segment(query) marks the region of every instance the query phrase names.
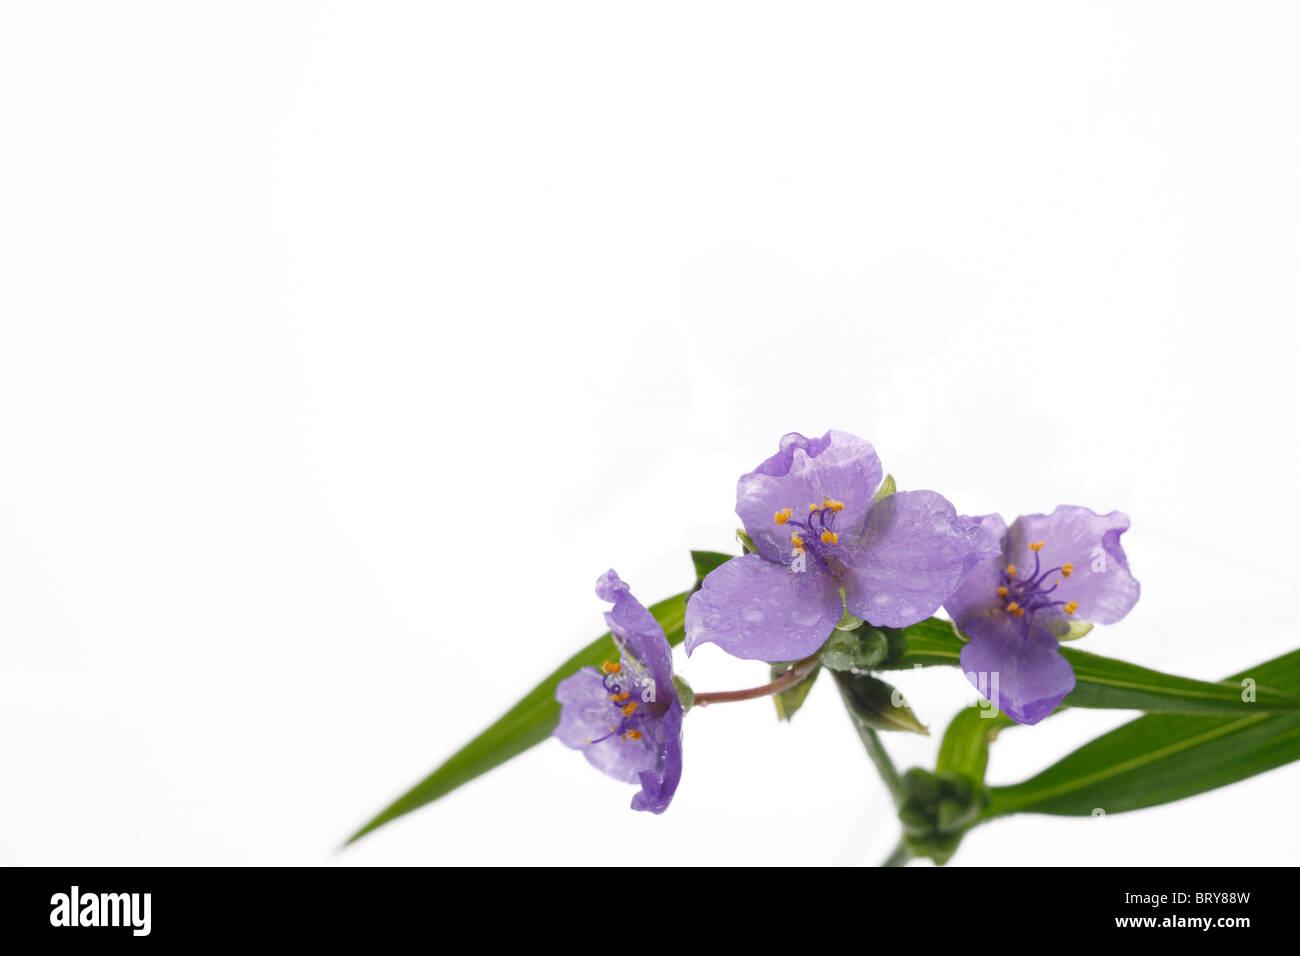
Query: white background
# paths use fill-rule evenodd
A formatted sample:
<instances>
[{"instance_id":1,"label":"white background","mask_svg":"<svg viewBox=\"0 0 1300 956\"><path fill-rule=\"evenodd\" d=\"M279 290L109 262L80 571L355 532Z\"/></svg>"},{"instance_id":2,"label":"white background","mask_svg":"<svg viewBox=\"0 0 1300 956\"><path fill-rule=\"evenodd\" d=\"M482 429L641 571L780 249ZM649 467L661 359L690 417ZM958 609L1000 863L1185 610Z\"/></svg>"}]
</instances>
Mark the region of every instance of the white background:
<instances>
[{"instance_id":1,"label":"white background","mask_svg":"<svg viewBox=\"0 0 1300 956\"><path fill-rule=\"evenodd\" d=\"M0 33L0 862L56 864L235 863L611 863L803 863L877 863L894 845L897 823L828 682L788 726L762 700L690 715L682 788L662 818L627 810L632 792L552 742L338 855L339 841L603 629L592 582L613 565L648 603L689 585L688 548L732 549L735 478L771 453L783 431L850 430L870 439L903 487L940 489L966 513L1047 511L1062 501L1128 512L1134 527L1124 540L1144 596L1127 620L1089 636L1084 649L1212 680L1297 646L1296 333L1300 239L1299 9L1283 3L951 4L259 4L4 4ZM974 832L953 863L1292 863L1300 850L1295 765L1172 807L1098 819L1012 818ZM990 781L1018 780L1131 714L1075 711L997 742ZM937 735L890 740L901 765L932 764L941 727L972 693L954 669L899 678ZM707 647L678 665L699 690L750 686L766 672Z\"/></svg>"}]
</instances>

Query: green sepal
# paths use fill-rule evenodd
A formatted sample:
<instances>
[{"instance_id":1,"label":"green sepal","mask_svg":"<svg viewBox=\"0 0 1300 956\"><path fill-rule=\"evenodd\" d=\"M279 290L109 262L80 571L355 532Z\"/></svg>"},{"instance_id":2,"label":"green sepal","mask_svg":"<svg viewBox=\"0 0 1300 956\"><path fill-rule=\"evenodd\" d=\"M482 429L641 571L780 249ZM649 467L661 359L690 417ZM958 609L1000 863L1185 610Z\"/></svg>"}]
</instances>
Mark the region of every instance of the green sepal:
<instances>
[{"instance_id":1,"label":"green sepal","mask_svg":"<svg viewBox=\"0 0 1300 956\"><path fill-rule=\"evenodd\" d=\"M840 620L835 626L836 629L844 631L852 631L862 626L865 622L848 611L846 606ZM841 589L841 596L843 596L843 589Z\"/></svg>"},{"instance_id":2,"label":"green sepal","mask_svg":"<svg viewBox=\"0 0 1300 956\"><path fill-rule=\"evenodd\" d=\"M853 719L865 727L882 731L906 731L928 736L930 732L919 720L898 691L893 686L870 675L835 670L835 678L840 687L843 697Z\"/></svg>"},{"instance_id":3,"label":"green sepal","mask_svg":"<svg viewBox=\"0 0 1300 956\"><path fill-rule=\"evenodd\" d=\"M687 712L694 706L695 696L693 689L685 679L679 675L673 673L672 678L673 685L683 709L683 712Z\"/></svg>"},{"instance_id":4,"label":"green sepal","mask_svg":"<svg viewBox=\"0 0 1300 956\"><path fill-rule=\"evenodd\" d=\"M940 865L946 863L956 851L965 833L978 822L988 802L988 794L982 784L956 773L944 771L933 772L913 767L902 775L903 796L898 811L903 830L902 844L913 857L928 857Z\"/></svg>"},{"instance_id":5,"label":"green sepal","mask_svg":"<svg viewBox=\"0 0 1300 956\"><path fill-rule=\"evenodd\" d=\"M793 686L779 692L772 697L779 721L789 721L792 717L803 705L820 670L816 668L806 678ZM789 672L789 665L783 664L771 666L771 677L774 681Z\"/></svg>"},{"instance_id":6,"label":"green sepal","mask_svg":"<svg viewBox=\"0 0 1300 956\"><path fill-rule=\"evenodd\" d=\"M892 474L887 474L874 496L873 503L877 502L896 493L897 489L896 482Z\"/></svg>"},{"instance_id":7,"label":"green sepal","mask_svg":"<svg viewBox=\"0 0 1300 956\"><path fill-rule=\"evenodd\" d=\"M870 670L885 661L890 651L889 639L882 631L869 625L862 625L850 630L836 628L820 650L822 664L836 671Z\"/></svg>"},{"instance_id":8,"label":"green sepal","mask_svg":"<svg viewBox=\"0 0 1300 956\"><path fill-rule=\"evenodd\" d=\"M1066 642L1079 639L1090 633L1094 626L1092 623L1085 621L1070 619L1060 633L1055 635L1059 641Z\"/></svg>"}]
</instances>

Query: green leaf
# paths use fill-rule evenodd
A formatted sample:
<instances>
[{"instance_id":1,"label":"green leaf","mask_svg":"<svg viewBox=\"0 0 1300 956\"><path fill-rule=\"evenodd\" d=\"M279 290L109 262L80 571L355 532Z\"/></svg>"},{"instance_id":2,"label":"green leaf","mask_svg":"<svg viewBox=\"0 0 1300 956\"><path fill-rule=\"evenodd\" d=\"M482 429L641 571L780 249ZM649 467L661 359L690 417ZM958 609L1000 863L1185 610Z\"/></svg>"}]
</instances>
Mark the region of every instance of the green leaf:
<instances>
[{"instance_id":1,"label":"green leaf","mask_svg":"<svg viewBox=\"0 0 1300 956\"><path fill-rule=\"evenodd\" d=\"M618 654L610 633L606 632L557 668L492 725L362 827L347 840L351 843L379 827L434 801L548 738L558 721L560 707L555 699L555 685L584 666L596 666ZM717 552L691 551L696 577L696 587L650 606L649 610L664 629L670 644L675 646L684 639L683 621L687 600L708 573L732 556Z\"/></svg>"},{"instance_id":2,"label":"green leaf","mask_svg":"<svg viewBox=\"0 0 1300 956\"><path fill-rule=\"evenodd\" d=\"M916 666L960 666L960 652L965 643L957 636L951 623L935 616L901 630L906 642L903 654L893 658L886 666L891 669L910 669Z\"/></svg>"},{"instance_id":3,"label":"green leaf","mask_svg":"<svg viewBox=\"0 0 1300 956\"><path fill-rule=\"evenodd\" d=\"M1136 665L1096 655L1073 648L1063 648L1062 653L1075 670L1076 689L1062 701L1065 706L1092 708L1131 708L1156 713L1255 715L1261 710L1300 713L1300 697L1271 687L1255 684L1256 701L1243 700L1243 687L1239 681L1207 682L1166 674Z\"/></svg>"},{"instance_id":4,"label":"green leaf","mask_svg":"<svg viewBox=\"0 0 1300 956\"><path fill-rule=\"evenodd\" d=\"M1027 781L1011 786L991 788L992 803L984 816L989 817L1018 812L1034 812L1061 815L1091 815L1098 809L1111 814L1171 802L1221 787L1300 759L1300 714L1271 711L1246 703L1253 711L1230 719L1201 716L1162 714L1144 716L1093 740ZM1255 667L1222 683L1241 687L1243 681L1264 682L1285 692L1300 692L1300 649Z\"/></svg>"},{"instance_id":5,"label":"green leaf","mask_svg":"<svg viewBox=\"0 0 1300 956\"><path fill-rule=\"evenodd\" d=\"M1241 684L1233 682L1207 682L1168 674L1064 646L1060 652L1071 663L1076 679L1076 689L1063 700L1063 706L1106 709L1131 709L1158 713L1252 715L1262 710L1300 713L1300 695L1260 683L1255 688L1255 701L1243 701ZM960 666L960 652L964 643L950 623L937 618L931 618L903 630L908 644L903 655L882 665L887 669L947 665Z\"/></svg>"},{"instance_id":6,"label":"green leaf","mask_svg":"<svg viewBox=\"0 0 1300 956\"><path fill-rule=\"evenodd\" d=\"M948 772L960 775L982 784L987 766L990 745L1000 731L1015 724L1007 716L993 709L984 707L968 707L959 712L950 723L941 742L936 768L939 773Z\"/></svg>"},{"instance_id":7,"label":"green leaf","mask_svg":"<svg viewBox=\"0 0 1300 956\"><path fill-rule=\"evenodd\" d=\"M711 551L690 551L691 556L696 576L696 583L694 589L698 589L704 578L711 572L734 556L729 554Z\"/></svg>"},{"instance_id":8,"label":"green leaf","mask_svg":"<svg viewBox=\"0 0 1300 956\"><path fill-rule=\"evenodd\" d=\"M810 673L808 677L800 681L795 685L772 696L778 718L783 721L789 721L792 717L802 706L821 669L817 668ZM790 668L785 664L771 666L771 677L774 681L788 672Z\"/></svg>"}]
</instances>

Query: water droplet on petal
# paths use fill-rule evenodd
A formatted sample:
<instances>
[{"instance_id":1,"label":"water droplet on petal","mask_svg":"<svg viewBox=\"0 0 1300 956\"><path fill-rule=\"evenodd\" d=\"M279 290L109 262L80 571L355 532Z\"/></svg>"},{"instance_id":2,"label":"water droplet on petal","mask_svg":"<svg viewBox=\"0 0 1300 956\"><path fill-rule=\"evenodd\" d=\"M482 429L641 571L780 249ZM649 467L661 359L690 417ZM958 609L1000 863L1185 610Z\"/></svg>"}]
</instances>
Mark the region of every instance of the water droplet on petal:
<instances>
[{"instance_id":1,"label":"water droplet on petal","mask_svg":"<svg viewBox=\"0 0 1300 956\"><path fill-rule=\"evenodd\" d=\"M806 627L815 624L818 620L820 615L817 609L803 606L794 608L791 614L791 621L797 625Z\"/></svg>"}]
</instances>

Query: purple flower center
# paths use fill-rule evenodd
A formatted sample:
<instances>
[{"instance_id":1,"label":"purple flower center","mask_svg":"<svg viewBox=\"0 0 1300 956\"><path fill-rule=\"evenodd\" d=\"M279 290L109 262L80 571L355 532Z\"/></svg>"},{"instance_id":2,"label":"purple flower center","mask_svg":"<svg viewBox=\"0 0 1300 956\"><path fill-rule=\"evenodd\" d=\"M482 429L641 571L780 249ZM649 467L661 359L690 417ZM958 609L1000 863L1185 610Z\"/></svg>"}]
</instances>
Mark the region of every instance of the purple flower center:
<instances>
[{"instance_id":1,"label":"purple flower center","mask_svg":"<svg viewBox=\"0 0 1300 956\"><path fill-rule=\"evenodd\" d=\"M821 504L809 504L807 521L794 520L793 508L784 508L774 514L774 520L777 525L799 529L791 532L791 544L796 555L810 552L826 561L826 554L821 553L823 548L828 549L838 547L838 536L835 527L839 514L844 510L844 503L824 496Z\"/></svg>"},{"instance_id":2,"label":"purple flower center","mask_svg":"<svg viewBox=\"0 0 1300 956\"><path fill-rule=\"evenodd\" d=\"M1055 613L1049 609L1060 608L1066 615L1073 615L1080 605L1074 601L1053 600L1051 596L1062 581L1058 579L1047 584L1049 577L1059 573L1064 578L1069 578L1075 568L1069 563L1046 570L1042 569L1039 554L1045 542L1040 541L1028 545L1034 556L1034 567L1028 575L1024 577L1014 564L1008 564L1000 573L1001 585L996 589L1004 611L1024 621L1022 640L1027 637L1035 614L1041 612Z\"/></svg>"},{"instance_id":3,"label":"purple flower center","mask_svg":"<svg viewBox=\"0 0 1300 956\"><path fill-rule=\"evenodd\" d=\"M612 703L620 716L617 723L609 727L606 735L586 742L592 744L617 736L632 740L640 740L644 735L644 727L656 717L649 705L655 704L655 684L653 680L640 676L638 667L634 665L629 666L625 660L618 662L605 661L601 668L604 686Z\"/></svg>"}]
</instances>

